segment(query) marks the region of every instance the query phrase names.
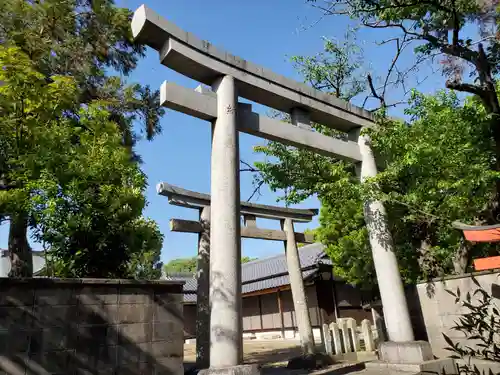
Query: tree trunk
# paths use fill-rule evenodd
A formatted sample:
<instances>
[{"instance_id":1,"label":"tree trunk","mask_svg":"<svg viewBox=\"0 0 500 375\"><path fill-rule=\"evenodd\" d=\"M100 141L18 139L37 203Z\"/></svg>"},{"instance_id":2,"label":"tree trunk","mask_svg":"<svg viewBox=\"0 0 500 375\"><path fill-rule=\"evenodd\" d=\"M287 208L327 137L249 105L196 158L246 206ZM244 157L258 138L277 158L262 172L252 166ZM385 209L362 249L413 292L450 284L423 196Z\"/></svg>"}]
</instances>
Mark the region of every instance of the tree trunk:
<instances>
[{"instance_id":1,"label":"tree trunk","mask_svg":"<svg viewBox=\"0 0 500 375\"><path fill-rule=\"evenodd\" d=\"M492 131L495 144L495 149L496 159L495 168L497 172L500 172L500 113L492 113L491 126ZM492 215L491 224L496 224L500 222L500 179L497 179L496 184L496 198L492 208Z\"/></svg>"},{"instance_id":2,"label":"tree trunk","mask_svg":"<svg viewBox=\"0 0 500 375\"><path fill-rule=\"evenodd\" d=\"M31 248L27 239L28 221L28 217L22 214L12 215L10 221L9 240L8 244L9 256L11 263L11 269L8 276L12 278L31 277L33 276L33 262Z\"/></svg>"},{"instance_id":3,"label":"tree trunk","mask_svg":"<svg viewBox=\"0 0 500 375\"><path fill-rule=\"evenodd\" d=\"M471 245L463 239L460 242L459 247L454 255L453 260L453 265L455 274L459 275L467 273L467 268L469 264L471 252Z\"/></svg>"},{"instance_id":4,"label":"tree trunk","mask_svg":"<svg viewBox=\"0 0 500 375\"><path fill-rule=\"evenodd\" d=\"M428 275L432 270L431 271L432 266L429 261L431 257L431 253L430 249L431 249L430 239L427 237L421 241L420 246L418 250L419 255L418 258L418 262L420 269L421 273Z\"/></svg>"},{"instance_id":5,"label":"tree trunk","mask_svg":"<svg viewBox=\"0 0 500 375\"><path fill-rule=\"evenodd\" d=\"M421 274L430 279L431 278L437 277L443 274L443 268L440 262L437 260L432 251L432 241L430 236L426 236L421 242L418 251L419 254L418 259L418 263L420 270Z\"/></svg>"},{"instance_id":6,"label":"tree trunk","mask_svg":"<svg viewBox=\"0 0 500 375\"><path fill-rule=\"evenodd\" d=\"M447 88L469 93L477 96L482 102L487 113L491 115L491 126L490 124L491 134L495 143L495 148L496 160L493 166L495 171L500 172L500 103L497 91L496 82L492 68L492 64L487 55L482 44L478 43L477 55L469 49L465 55L462 49L456 49L454 46L451 50L447 47L440 49L444 54L460 58L475 66L479 81L479 84L475 84L459 83L460 79L455 79L446 83ZM497 224L500 220L500 178L496 182L496 196L494 201L491 205L491 216L488 221L492 224Z\"/></svg>"},{"instance_id":7,"label":"tree trunk","mask_svg":"<svg viewBox=\"0 0 500 375\"><path fill-rule=\"evenodd\" d=\"M491 130L495 143L495 151L496 157L495 170L500 173L500 104L496 87L496 82L493 75L491 64L484 50L482 43L478 44L478 54L479 56L475 64L478 73L478 77L484 89L480 97L488 113L492 116L491 121ZM500 178L496 183L496 197L492 212L493 220L496 225L500 218Z\"/></svg>"}]
</instances>

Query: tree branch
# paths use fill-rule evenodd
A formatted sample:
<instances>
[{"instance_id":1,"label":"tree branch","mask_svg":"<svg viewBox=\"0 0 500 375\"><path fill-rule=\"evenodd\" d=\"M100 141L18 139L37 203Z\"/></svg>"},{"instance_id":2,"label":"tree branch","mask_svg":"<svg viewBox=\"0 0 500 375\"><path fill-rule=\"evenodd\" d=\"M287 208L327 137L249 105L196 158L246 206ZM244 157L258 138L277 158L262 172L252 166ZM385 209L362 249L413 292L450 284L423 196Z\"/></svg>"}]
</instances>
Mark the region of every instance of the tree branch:
<instances>
[{"instance_id":1,"label":"tree branch","mask_svg":"<svg viewBox=\"0 0 500 375\"><path fill-rule=\"evenodd\" d=\"M264 183L263 179L254 178L255 187L251 194L247 200L248 201L249 201L256 195L261 195L260 189ZM240 172L247 172L261 174L260 170L252 166L248 163L242 160L240 160L240 164L242 164L247 168L240 168ZM258 182L255 181L258 179Z\"/></svg>"},{"instance_id":2,"label":"tree branch","mask_svg":"<svg viewBox=\"0 0 500 375\"><path fill-rule=\"evenodd\" d=\"M402 9L425 5L436 8L438 10L448 13L452 13L453 9L447 8L437 1L429 0L417 0L413 2L402 2L394 1L394 4L382 6L374 1L365 2L365 8L360 9L353 4L348 0L344 2L336 0L338 1L327 1L325 2L331 4L327 7L316 5L313 6L323 11L325 15L331 15L348 14L348 10L340 10L342 11L335 10L335 5L343 5L352 8L358 8L360 13L368 13L383 12L389 10ZM316 2L316 0L306 0L309 2Z\"/></svg>"},{"instance_id":3,"label":"tree branch","mask_svg":"<svg viewBox=\"0 0 500 375\"><path fill-rule=\"evenodd\" d=\"M479 53L459 44L455 45L444 42L438 38L426 32L424 33L419 33L410 31L401 23L393 23L385 21L379 21L375 22L363 22L363 25L370 28L382 29L389 28L398 28L403 31L405 35L409 35L415 37L411 40L418 40L416 39L424 40L432 44L437 49L444 53L452 56L459 57L475 65L479 57Z\"/></svg>"},{"instance_id":4,"label":"tree branch","mask_svg":"<svg viewBox=\"0 0 500 375\"><path fill-rule=\"evenodd\" d=\"M251 200L257 193L260 197L262 195L260 191L261 188L264 183L264 180L260 180L256 185L253 191L247 200L247 202L251 201Z\"/></svg>"},{"instance_id":5,"label":"tree branch","mask_svg":"<svg viewBox=\"0 0 500 375\"><path fill-rule=\"evenodd\" d=\"M392 86L398 87L400 84L403 89L403 96L406 96L409 92L406 88L405 81L410 73L418 68L418 64L424 61L428 56L423 59L419 57L414 65L407 69L401 71L398 66L404 51L416 39L404 33L402 36L390 38L377 43L379 45L384 45L392 42L395 43L395 53L389 66L386 74L380 87L376 88L373 81L373 77L368 77L369 88L372 94L367 96L364 101L363 108L369 98L374 98L380 101L382 107L386 108L393 107L406 102L407 101L400 101L389 105L386 101L386 94L389 87ZM389 27L385 24L375 23L377 24L368 24L369 27L382 28Z\"/></svg>"},{"instance_id":6,"label":"tree branch","mask_svg":"<svg viewBox=\"0 0 500 375\"><path fill-rule=\"evenodd\" d=\"M252 166L248 163L242 160L239 162L248 168L240 168L240 172L247 172L256 173L260 173L260 170Z\"/></svg>"},{"instance_id":7,"label":"tree branch","mask_svg":"<svg viewBox=\"0 0 500 375\"><path fill-rule=\"evenodd\" d=\"M465 83L461 83L456 81L447 81L445 86L449 89L458 91L467 92L476 95L480 97L483 97L485 93L485 90L480 86L472 84Z\"/></svg>"},{"instance_id":8,"label":"tree branch","mask_svg":"<svg viewBox=\"0 0 500 375\"><path fill-rule=\"evenodd\" d=\"M379 100L381 105L381 107L384 107L385 109L385 101L384 97L379 95L376 90L374 86L372 78L370 74L368 74L367 77L369 87L373 97Z\"/></svg>"}]
</instances>

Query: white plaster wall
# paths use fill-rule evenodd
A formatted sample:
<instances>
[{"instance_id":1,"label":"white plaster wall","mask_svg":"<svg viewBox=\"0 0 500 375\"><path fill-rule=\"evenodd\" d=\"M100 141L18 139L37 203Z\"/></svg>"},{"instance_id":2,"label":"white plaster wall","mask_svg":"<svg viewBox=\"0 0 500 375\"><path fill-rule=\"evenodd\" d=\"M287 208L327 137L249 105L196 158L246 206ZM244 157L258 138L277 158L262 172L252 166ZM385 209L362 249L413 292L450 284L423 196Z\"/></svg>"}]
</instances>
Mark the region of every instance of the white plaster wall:
<instances>
[{"instance_id":1,"label":"white plaster wall","mask_svg":"<svg viewBox=\"0 0 500 375\"><path fill-rule=\"evenodd\" d=\"M277 330L271 330L263 332L249 333L244 333L242 338L249 340L270 340L277 339L296 340L300 340L300 335L297 330L289 329L284 330L284 338L281 331ZM313 328L313 334L315 343L319 343L322 342L321 328Z\"/></svg>"},{"instance_id":2,"label":"white plaster wall","mask_svg":"<svg viewBox=\"0 0 500 375\"><path fill-rule=\"evenodd\" d=\"M0 277L7 277L9 272L11 268L10 259L6 256L1 256L0 259ZM44 266L45 265L45 261L44 257L38 254L34 254L36 255L33 255L33 271L36 272L40 271Z\"/></svg>"}]
</instances>

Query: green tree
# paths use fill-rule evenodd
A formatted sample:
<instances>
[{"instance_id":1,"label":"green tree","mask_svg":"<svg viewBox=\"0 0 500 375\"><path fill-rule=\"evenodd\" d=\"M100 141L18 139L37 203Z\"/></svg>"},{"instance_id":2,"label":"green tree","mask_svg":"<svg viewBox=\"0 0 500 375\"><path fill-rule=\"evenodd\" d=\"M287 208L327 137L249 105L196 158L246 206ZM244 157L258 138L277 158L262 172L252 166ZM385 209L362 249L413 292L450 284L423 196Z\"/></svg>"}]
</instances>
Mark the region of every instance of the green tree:
<instances>
[{"instance_id":1,"label":"green tree","mask_svg":"<svg viewBox=\"0 0 500 375\"><path fill-rule=\"evenodd\" d=\"M363 67L363 51L360 47L356 39L355 30L348 29L344 36L344 40L337 40L323 37L324 45L323 51L314 56L295 56L291 57L291 61L296 69L311 86L318 90L326 91L339 98L349 100L355 97L363 91L365 87Z\"/></svg>"},{"instance_id":2,"label":"green tree","mask_svg":"<svg viewBox=\"0 0 500 375\"><path fill-rule=\"evenodd\" d=\"M387 163L387 167L374 180L382 199L398 206L397 217L406 226L411 225L410 237L412 250L417 252L420 268L425 275L434 276L432 267L439 266L441 273L451 271L458 274L466 272L473 255L483 255L496 251L496 247L489 245L473 245L464 241L461 233L451 227L451 222L457 220L481 224L488 221L490 213L489 206L495 198L495 183L500 175L490 167L495 157L494 145L491 138L489 117L478 100L470 97L461 103L454 92L443 91L431 96L413 93L407 114L414 118L410 126L401 122L389 121L372 132L374 148Z\"/></svg>"},{"instance_id":3,"label":"green tree","mask_svg":"<svg viewBox=\"0 0 500 375\"><path fill-rule=\"evenodd\" d=\"M176 273L192 273L196 272L197 266L197 256L189 258L180 258L174 259L170 261L164 265L164 269L167 274Z\"/></svg>"},{"instance_id":4,"label":"green tree","mask_svg":"<svg viewBox=\"0 0 500 375\"><path fill-rule=\"evenodd\" d=\"M197 257L196 256L189 258L182 258L174 259L170 261L164 265L164 269L165 273L169 274L178 273L195 273L197 269ZM246 263L257 259L258 258L253 258L246 256L242 256L241 263Z\"/></svg>"},{"instance_id":5,"label":"green tree","mask_svg":"<svg viewBox=\"0 0 500 375\"><path fill-rule=\"evenodd\" d=\"M320 227L315 230L315 239L326 245L326 251L333 261L335 273L352 283L369 287L374 286L374 273L370 250L362 212L362 202L354 172L354 165L305 150L283 145L277 142L269 142L264 146L256 146L255 150L265 155L265 161L255 163L259 173L257 183L267 183L273 192L280 190L286 192L280 199L289 204L298 203L315 194L319 198L322 207L320 213ZM335 42L331 40L325 40L324 52L310 58L302 56L291 58L294 65L314 88L328 92L344 100L349 100L362 92L360 77L365 75L361 63L362 51L357 48L352 33L346 33L346 42ZM345 134L334 131L318 124L312 124L314 130L333 137L344 138Z\"/></svg>"},{"instance_id":6,"label":"green tree","mask_svg":"<svg viewBox=\"0 0 500 375\"><path fill-rule=\"evenodd\" d=\"M0 128L1 147L0 152L0 165L2 182L9 181L0 192L0 212L11 214L11 228L9 236L9 250L16 249L10 252L12 267L17 275L28 276L32 269L32 259L26 235L18 232L26 232L29 218L31 189L26 184L39 179L45 166L59 164L61 155L57 150L68 134L67 126L58 126L60 120L65 125L69 125L68 120L63 117L64 109L72 106L76 93L76 87L73 80L61 76L53 77L50 83L45 81L43 75L33 70L32 65L27 56L15 48L6 48L2 46L0 50L0 63L3 67L0 71L0 114L2 126Z\"/></svg>"},{"instance_id":7,"label":"green tree","mask_svg":"<svg viewBox=\"0 0 500 375\"><path fill-rule=\"evenodd\" d=\"M131 277L144 275L157 267L163 237L155 223L141 217L145 202L144 193L146 182L138 164L130 159L130 153L122 144L122 137L119 129L109 115L106 101L95 101L75 109L75 99L79 93L75 80L69 77L52 76L49 82L43 75L35 70L32 61L18 48L0 47L0 79L1 137L2 141L1 160L5 177L14 188L0 191L0 212L24 212L28 223L35 231L35 239L50 245L49 257L53 274L66 277ZM24 259L12 252L13 263L23 276L29 274L31 253ZM70 109L78 115L77 121L67 113ZM138 260L146 261L139 266Z\"/></svg>"},{"instance_id":8,"label":"green tree","mask_svg":"<svg viewBox=\"0 0 500 375\"><path fill-rule=\"evenodd\" d=\"M496 82L500 59L500 49L498 7L497 1L437 0L420 1L408 0L381 0L376 2L363 0L305 0L323 10L328 16L348 16L357 21L364 27L374 31L379 30L386 37L388 32L392 32L391 38L397 47L395 60L404 55L402 48L413 45L416 56L416 65L428 58L441 58L443 72L447 78L445 87L476 96L489 116L489 129L494 141L495 158L492 162L492 169L500 172L500 107ZM494 182L496 191L495 199L490 202L490 211L488 222L495 224L500 216L500 178ZM385 98L372 87L372 94L381 100L381 104L385 105ZM388 70L400 76L405 74L394 69L395 59Z\"/></svg>"},{"instance_id":9,"label":"green tree","mask_svg":"<svg viewBox=\"0 0 500 375\"><path fill-rule=\"evenodd\" d=\"M305 229L304 232L304 234L309 234L314 236L315 238L317 235L317 229ZM300 243L298 243L297 245L299 248L304 246L308 244Z\"/></svg>"},{"instance_id":10,"label":"green tree","mask_svg":"<svg viewBox=\"0 0 500 375\"><path fill-rule=\"evenodd\" d=\"M371 289L376 284L374 268L363 215L363 199L376 196L385 202L402 275L406 282L412 282L419 278L430 277L449 272L462 273L466 271L472 255L496 252L493 246L471 246L463 241L460 233L451 228L451 221L458 220L480 223L488 221L489 204L495 197L494 183L499 177L491 162L495 160L494 143L490 136L490 117L478 100L468 99L463 105L453 93L440 92L432 97L413 93L407 114L411 117L411 124L390 120L380 115L379 126L371 134L374 149L386 164L386 168L373 180L363 186L355 176L354 165L273 142L255 149L267 156L265 162L256 163L261 179L274 190L285 190L283 198L287 203L297 203L315 194L321 202L320 225L315 234L316 239L325 244L327 252L333 261L335 273L349 282ZM341 136L334 132L329 132L315 124L316 130L332 136ZM338 83L349 82L349 75Z\"/></svg>"},{"instance_id":11,"label":"green tree","mask_svg":"<svg viewBox=\"0 0 500 375\"><path fill-rule=\"evenodd\" d=\"M159 131L159 119L163 112L159 105L158 92L138 85L125 85L118 76L110 76L109 72L115 72L126 75L134 69L138 60L144 53L144 47L133 43L130 28L131 12L127 9L117 8L111 0L106 0L97 2L88 0L51 0L40 2L21 0L5 0L0 15L0 37L2 44L19 48L32 62L32 67L49 83L54 76L71 77L74 81L77 91L72 99L73 103L65 108L64 115L73 119L74 125L87 131L79 120L79 111L82 105L86 106L99 99L106 110L108 117L119 130L121 144L129 151L129 158L139 160L138 155L134 154L133 147L139 135L133 132L133 122L141 120L144 124L144 132L149 140ZM22 262L13 262L11 276L29 276L33 273L30 264L30 250L26 236L28 227L33 226L33 219L24 208L25 204L9 205L9 211L0 210L1 218L10 220L9 249L14 258L19 258ZM7 191L19 190L19 196L25 190L25 186L16 185L8 177L13 166L4 162L0 164L0 190ZM23 104L22 97L18 104ZM20 268L23 263L26 267Z\"/></svg>"},{"instance_id":12,"label":"green tree","mask_svg":"<svg viewBox=\"0 0 500 375\"><path fill-rule=\"evenodd\" d=\"M129 261L127 265L128 268L126 274L128 277L132 277L136 279L143 279L152 280L161 278L163 264L160 260L162 246L164 237L161 233L157 223L152 220L139 217L132 222L130 229L133 240L129 245L129 249L132 253Z\"/></svg>"}]
</instances>

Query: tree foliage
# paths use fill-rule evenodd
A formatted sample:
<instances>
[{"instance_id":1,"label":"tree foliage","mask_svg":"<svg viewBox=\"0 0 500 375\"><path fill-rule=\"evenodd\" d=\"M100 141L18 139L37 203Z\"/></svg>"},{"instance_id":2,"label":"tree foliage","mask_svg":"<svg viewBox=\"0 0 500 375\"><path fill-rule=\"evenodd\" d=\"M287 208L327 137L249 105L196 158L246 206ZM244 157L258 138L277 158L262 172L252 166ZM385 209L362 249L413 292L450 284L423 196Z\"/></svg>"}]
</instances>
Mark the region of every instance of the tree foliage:
<instances>
[{"instance_id":1,"label":"tree foliage","mask_svg":"<svg viewBox=\"0 0 500 375\"><path fill-rule=\"evenodd\" d=\"M365 86L364 79L364 74L362 74L363 60L363 52L356 39L355 30L348 29L344 36L344 40L337 40L329 38L323 38L324 44L324 50L314 56L292 56L291 61L297 70L310 85L316 89L329 92L339 98L349 100L353 98L364 91Z\"/></svg>"},{"instance_id":2,"label":"tree foliage","mask_svg":"<svg viewBox=\"0 0 500 375\"><path fill-rule=\"evenodd\" d=\"M309 228L304 230L304 234L308 234L314 236L312 237L316 238L317 232L317 230L315 229L309 229ZM297 243L297 247L299 248L307 245L308 244L302 243Z\"/></svg>"},{"instance_id":3,"label":"tree foliage","mask_svg":"<svg viewBox=\"0 0 500 375\"><path fill-rule=\"evenodd\" d=\"M182 273L195 273L197 269L197 257L196 256L189 258L180 258L174 259L170 261L164 265L164 269L165 273L169 274ZM242 264L250 262L255 260L258 258L253 258L246 256L241 256L241 262Z\"/></svg>"},{"instance_id":4,"label":"tree foliage","mask_svg":"<svg viewBox=\"0 0 500 375\"><path fill-rule=\"evenodd\" d=\"M405 224L395 227L396 236L405 226L410 228L408 240L418 255L419 267L425 276L434 276L452 271L459 274L466 271L473 255L486 255L490 251L495 251L495 247L486 245L473 245L463 241L462 233L451 227L453 220L481 224L488 223L490 202L495 199L495 183L500 176L493 167L495 152L489 130L489 118L481 104L471 97L461 103L454 92L443 91L431 96L414 93L411 99L411 105L406 111L412 118L411 127L402 122L388 121L373 132L373 147L386 162L388 166L374 179L382 193L380 198L400 207L392 216Z\"/></svg>"},{"instance_id":5,"label":"tree foliage","mask_svg":"<svg viewBox=\"0 0 500 375\"><path fill-rule=\"evenodd\" d=\"M356 175L354 165L275 142L254 148L266 156L266 161L256 163L262 181L268 184L272 190L286 192L281 199L289 203L297 203L315 194L321 202L320 225L315 234L316 239L326 245L326 250L333 261L334 272L348 282L371 289L377 283L363 215L363 199L376 197L385 203L402 275L406 283L447 273L462 273L466 271L473 256L497 253L496 247L489 245L472 245L464 242L461 233L450 227L453 220L481 224L491 220L491 204L496 194L495 184L499 177L495 167L496 157L494 139L491 134L491 116L478 99L470 98L461 103L454 92L440 92L435 95L426 96L413 91L407 112L409 122L393 120L385 117L385 111L377 116L379 126L370 132L373 148L384 167L377 177L361 185ZM346 137L314 123L314 130L333 137ZM318 63L315 69L335 69L334 65ZM348 74L340 84L346 82L349 88L350 77Z\"/></svg>"},{"instance_id":6,"label":"tree foliage","mask_svg":"<svg viewBox=\"0 0 500 375\"><path fill-rule=\"evenodd\" d=\"M49 81L35 69L30 59L18 48L0 47L0 80L1 136L2 142L1 159L4 175L12 188L0 190L0 210L11 215L23 213L27 217L36 239L50 246L51 273L58 276L89 277L127 277L140 276L150 271L143 268L156 269L163 238L155 223L141 217L145 202L144 194L146 182L138 164L130 159L130 153L122 144L120 131L109 115L106 102L97 100L78 108L74 103L79 91L74 78L53 75ZM68 114L71 109L78 119ZM28 268L24 263L19 268Z\"/></svg>"},{"instance_id":7,"label":"tree foliage","mask_svg":"<svg viewBox=\"0 0 500 375\"><path fill-rule=\"evenodd\" d=\"M39 128L30 140L24 131L11 132L12 128L5 128L11 140L1 140L0 179L0 191L7 191L0 208L0 218L10 220L9 247L12 263L11 276L30 276L32 272L30 248L27 239L27 228L36 229L37 237L47 242L59 259L70 259L78 247L87 258L86 262L97 264L103 257L94 249L110 248L128 231L128 239L115 249L116 261L127 255L121 255L122 247L135 241L134 225L143 238L150 238L152 249L156 249L157 228L137 216L144 206L145 178L133 161L141 159L133 152L133 147L140 134L133 131L134 122L141 121L144 125L141 132L150 140L160 130L159 119L164 112L159 105L159 93L136 84L125 85L121 77L110 75L110 71L126 75L134 69L138 60L144 53L144 47L133 43L130 27L131 13L128 9L117 8L112 1L71 0L34 2L23 0L5 0L0 17L0 37L3 45L14 48L24 57L18 67L36 75L36 94L50 93L54 98L41 100L35 114L32 105L34 92L11 92L11 103L2 107L2 116L11 120L14 116L18 130L27 127L34 131L34 126L26 121L38 122ZM46 146L50 141L38 142L45 124L51 121L55 124L66 121L79 131L73 135L71 147L62 141L59 148ZM46 150L43 158L28 165L20 165L13 162L18 154L29 154L30 142L40 144ZM31 211L32 194L41 178L45 182L44 202L37 202L40 212ZM11 78L9 88L29 86L31 77L22 74ZM95 129L101 125L114 126L116 134L105 136ZM63 159L59 165L68 167L67 174L57 173L50 169L59 162L59 158ZM66 203L55 210L48 210L43 204L61 203L61 199L66 199ZM99 155L121 163L118 167L106 166L107 159L97 160ZM95 266L86 265L79 268L79 272L96 272ZM75 157L75 162L69 166L64 154ZM96 146L80 142L92 139ZM103 270L103 276L116 271ZM123 231L119 236L110 229ZM61 87L61 81L72 87ZM78 167L76 160L85 162ZM84 153L93 151L93 157ZM99 147L110 149L96 151ZM71 135L69 131L60 137ZM118 227L125 223L123 230ZM95 251L87 251L91 246Z\"/></svg>"},{"instance_id":8,"label":"tree foliage","mask_svg":"<svg viewBox=\"0 0 500 375\"><path fill-rule=\"evenodd\" d=\"M96 99L107 99L110 114L120 127L124 144L132 147L136 138L132 129L132 120L141 119L144 123L144 130L150 140L159 129L159 119L163 112L159 104L159 92L136 84L126 85L116 76L109 75L110 70L127 76L136 67L138 59L144 55L145 47L134 43L130 29L131 13L129 9L116 7L113 1L107 0L97 2L86 0L51 0L40 2L34 2L23 0L5 0L0 18L0 37L4 43L18 47L29 56L36 70L48 78L53 75L71 76L79 87L78 99L81 104Z\"/></svg>"},{"instance_id":9,"label":"tree foliage","mask_svg":"<svg viewBox=\"0 0 500 375\"><path fill-rule=\"evenodd\" d=\"M326 157L313 152L284 145L278 142L269 142L264 146L257 146L253 149L266 156L265 161L255 163L259 173L258 177L274 191L282 190L286 193L280 198L288 204L298 203L312 196L317 196L321 203L320 219L320 227L315 230L315 238L327 246L326 251L333 261L335 273L350 282L368 287L373 286L374 273L362 211L362 203L353 165L330 157ZM326 39L324 52L311 58L302 56L293 58L293 62L300 62L300 66L296 66L302 74L315 88L323 90L348 101L361 92L360 83L358 77L362 76L361 51L353 48L350 42L336 42ZM326 135L343 139L346 135L317 124L312 124L313 129Z\"/></svg>"},{"instance_id":10,"label":"tree foliage","mask_svg":"<svg viewBox=\"0 0 500 375\"><path fill-rule=\"evenodd\" d=\"M393 74L395 82L403 82L406 74L397 68L397 62L403 55L404 48L413 45L416 56L415 61L416 66L426 59L440 59L443 74L447 77L445 87L477 96L489 115L489 129L494 141L495 159L493 169L500 172L500 106L495 78L500 64L499 14L497 1L435 0L422 1L406 0L381 0L376 2L363 0L306 0L324 11L328 16L348 16L357 21L363 26L372 30L392 31L393 35L383 43L393 42L396 47L394 57L388 69L388 77ZM490 205L489 222L496 223L500 218L500 179L495 182L496 196ZM383 106L387 104L384 97L372 85L371 90L374 97L378 98Z\"/></svg>"},{"instance_id":11,"label":"tree foliage","mask_svg":"<svg viewBox=\"0 0 500 375\"><path fill-rule=\"evenodd\" d=\"M375 30L390 30L394 33L390 40L396 44L402 42L414 44L416 53L432 57L442 56L443 70L448 79L446 84L448 88L466 92L479 96L488 112L495 112L498 108L498 101L493 75L497 73L499 59L498 18L497 1L473 1L459 0L451 2L444 0L415 1L411 0L381 0L376 2L363 0L306 0L331 16L348 16L357 21L363 26ZM470 73L472 80L465 83L466 73ZM395 56L396 60L402 56Z\"/></svg>"}]
</instances>

